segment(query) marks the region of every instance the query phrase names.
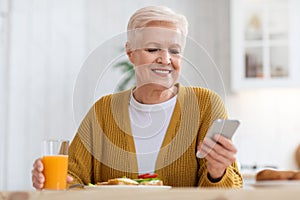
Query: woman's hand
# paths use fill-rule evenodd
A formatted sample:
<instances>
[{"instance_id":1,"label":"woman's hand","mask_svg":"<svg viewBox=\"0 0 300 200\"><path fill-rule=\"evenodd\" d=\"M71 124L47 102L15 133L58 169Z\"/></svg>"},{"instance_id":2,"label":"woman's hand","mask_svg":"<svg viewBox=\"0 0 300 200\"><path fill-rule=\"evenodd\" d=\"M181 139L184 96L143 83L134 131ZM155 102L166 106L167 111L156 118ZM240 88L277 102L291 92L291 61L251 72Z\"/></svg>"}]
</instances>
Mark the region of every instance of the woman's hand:
<instances>
[{"instance_id":1,"label":"woman's hand","mask_svg":"<svg viewBox=\"0 0 300 200\"><path fill-rule=\"evenodd\" d=\"M37 189L37 190L41 190L43 188L45 180L45 178L42 172L43 172L44 167L42 162L40 158L39 158L34 162L32 172L32 181L33 187ZM72 177L68 175L66 178L67 183L71 183L73 180L73 178Z\"/></svg>"},{"instance_id":2,"label":"woman's hand","mask_svg":"<svg viewBox=\"0 0 300 200\"><path fill-rule=\"evenodd\" d=\"M228 139L218 134L213 136L215 141L214 141L209 138L205 138L202 142L201 141L198 147L198 151L203 155L205 155L204 157L207 161L207 168L209 175L212 179L221 179L225 172L227 167L231 165L236 159L236 156L237 150L231 140Z\"/></svg>"},{"instance_id":3,"label":"woman's hand","mask_svg":"<svg viewBox=\"0 0 300 200\"><path fill-rule=\"evenodd\" d=\"M44 167L43 168L43 164L40 158L36 160L35 161L33 165L32 174L32 181L33 187L37 189L37 190L41 190L43 187L45 180L45 178L42 172Z\"/></svg>"}]
</instances>

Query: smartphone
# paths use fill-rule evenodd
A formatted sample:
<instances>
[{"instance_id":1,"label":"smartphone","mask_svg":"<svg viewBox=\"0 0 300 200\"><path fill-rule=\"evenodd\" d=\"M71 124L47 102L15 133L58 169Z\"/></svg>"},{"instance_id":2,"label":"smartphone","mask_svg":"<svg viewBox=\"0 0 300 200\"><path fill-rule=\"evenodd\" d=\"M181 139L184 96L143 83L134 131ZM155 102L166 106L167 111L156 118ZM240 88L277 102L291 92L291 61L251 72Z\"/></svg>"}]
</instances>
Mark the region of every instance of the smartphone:
<instances>
[{"instance_id":1,"label":"smartphone","mask_svg":"<svg viewBox=\"0 0 300 200\"><path fill-rule=\"evenodd\" d=\"M220 134L225 137L231 140L235 132L239 126L240 125L240 121L235 119L216 119L212 124L208 130L205 137L208 137L212 139L215 134Z\"/></svg>"},{"instance_id":2,"label":"smartphone","mask_svg":"<svg viewBox=\"0 0 300 200\"><path fill-rule=\"evenodd\" d=\"M240 121L235 119L216 119L212 124L208 130L205 137L208 137L214 140L213 137L216 134L220 134L225 137L229 139L232 139L233 136L240 124ZM204 155L198 151L197 150L196 157L201 158L203 158L207 155Z\"/></svg>"}]
</instances>

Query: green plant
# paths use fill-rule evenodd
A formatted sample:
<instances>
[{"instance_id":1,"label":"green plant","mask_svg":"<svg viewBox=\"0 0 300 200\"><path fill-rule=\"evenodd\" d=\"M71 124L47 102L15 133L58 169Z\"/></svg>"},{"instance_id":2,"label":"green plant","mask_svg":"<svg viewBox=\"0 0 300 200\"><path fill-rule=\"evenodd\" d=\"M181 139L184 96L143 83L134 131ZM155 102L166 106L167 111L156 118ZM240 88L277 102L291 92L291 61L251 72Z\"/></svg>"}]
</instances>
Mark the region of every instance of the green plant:
<instances>
[{"instance_id":1,"label":"green plant","mask_svg":"<svg viewBox=\"0 0 300 200\"><path fill-rule=\"evenodd\" d=\"M135 82L135 74L133 65L127 60L125 61L121 61L115 64L114 67L119 68L124 74L124 79L119 83L117 87L119 92L120 91L127 89L132 86Z\"/></svg>"}]
</instances>

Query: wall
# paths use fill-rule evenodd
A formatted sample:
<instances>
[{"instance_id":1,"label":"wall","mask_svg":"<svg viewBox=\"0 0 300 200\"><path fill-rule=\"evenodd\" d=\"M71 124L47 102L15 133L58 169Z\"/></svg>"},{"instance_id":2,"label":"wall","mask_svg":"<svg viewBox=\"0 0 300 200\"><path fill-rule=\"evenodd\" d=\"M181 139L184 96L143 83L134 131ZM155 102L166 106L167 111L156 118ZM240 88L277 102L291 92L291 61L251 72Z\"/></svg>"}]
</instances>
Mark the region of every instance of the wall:
<instances>
[{"instance_id":1,"label":"wall","mask_svg":"<svg viewBox=\"0 0 300 200\"><path fill-rule=\"evenodd\" d=\"M275 88L271 89L247 90L234 94L228 95L226 99L229 112L232 118L237 118L241 120L241 125L234 139L238 149L238 159L242 165L251 166L255 165L259 167L268 166L275 166L280 169L297 169L295 158L295 151L300 142L300 125L299 121L300 113L300 88Z\"/></svg>"},{"instance_id":2,"label":"wall","mask_svg":"<svg viewBox=\"0 0 300 200\"><path fill-rule=\"evenodd\" d=\"M6 180L5 165L2 163L5 163L7 159L6 146L7 136L6 132L7 128L7 121L8 89L8 76L7 78L8 70L8 49L9 43L8 45L9 25L9 5L7 1L0 1L0 164L1 162L0 169L0 177L3 177L0 181L0 188L4 188L4 183L2 180Z\"/></svg>"},{"instance_id":3,"label":"wall","mask_svg":"<svg viewBox=\"0 0 300 200\"><path fill-rule=\"evenodd\" d=\"M1 126L1 190L18 190L31 188L31 170L34 159L41 156L41 141L45 138L65 138L72 139L76 129L73 119L72 96L74 83L82 61L87 53L85 42L84 6L83 1L36 1L32 0L22 1L9 1L9 18L6 19L9 27L5 40L9 44L2 55L5 59L1 60L1 123L5 122L4 127ZM1 38L5 37L4 33Z\"/></svg>"}]
</instances>

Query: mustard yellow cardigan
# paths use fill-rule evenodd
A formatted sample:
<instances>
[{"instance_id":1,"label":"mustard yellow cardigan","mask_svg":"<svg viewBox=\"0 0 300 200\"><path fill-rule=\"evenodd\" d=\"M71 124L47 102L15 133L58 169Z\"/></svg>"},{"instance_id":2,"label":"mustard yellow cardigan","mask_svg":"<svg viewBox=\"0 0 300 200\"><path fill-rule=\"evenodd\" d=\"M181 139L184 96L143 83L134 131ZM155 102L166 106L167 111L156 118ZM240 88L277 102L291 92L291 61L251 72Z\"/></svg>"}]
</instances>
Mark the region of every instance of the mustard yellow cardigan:
<instances>
[{"instance_id":1,"label":"mustard yellow cardigan","mask_svg":"<svg viewBox=\"0 0 300 200\"><path fill-rule=\"evenodd\" d=\"M200 159L195 156L199 142L202 141L210 125L214 119L221 118L227 118L227 112L220 97L209 89L192 87L186 87L179 85L176 105L161 148L156 163L156 168L155 172L163 181L165 185L169 185L175 187L187 187L191 186L212 187L222 187L238 188L242 187L243 181L235 162L228 167L222 179L217 182L211 182L209 179L205 159ZM82 122L69 148L69 167L68 172L74 179L73 183L80 183L84 184L102 182L112 178L121 177L137 178L138 172L137 157L136 159L134 140L131 133L130 121L128 108L130 96L130 90L103 97L94 104Z\"/></svg>"}]
</instances>

